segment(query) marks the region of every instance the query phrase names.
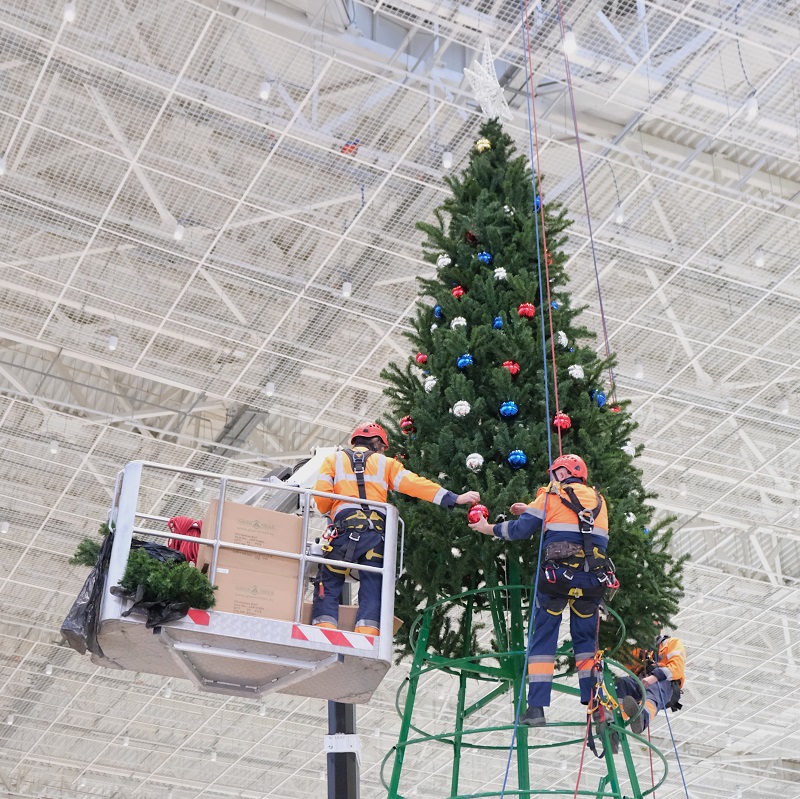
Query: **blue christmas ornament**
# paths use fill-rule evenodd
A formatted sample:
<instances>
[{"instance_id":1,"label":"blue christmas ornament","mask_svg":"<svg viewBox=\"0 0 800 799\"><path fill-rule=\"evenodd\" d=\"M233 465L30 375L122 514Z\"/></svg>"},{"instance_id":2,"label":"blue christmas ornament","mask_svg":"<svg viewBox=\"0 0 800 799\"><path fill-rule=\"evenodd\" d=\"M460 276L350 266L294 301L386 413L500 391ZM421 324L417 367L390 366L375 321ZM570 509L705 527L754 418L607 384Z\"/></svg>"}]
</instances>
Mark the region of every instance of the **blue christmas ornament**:
<instances>
[{"instance_id":1,"label":"blue christmas ornament","mask_svg":"<svg viewBox=\"0 0 800 799\"><path fill-rule=\"evenodd\" d=\"M541 199L539 195L535 195L535 209L537 212L541 210Z\"/></svg>"},{"instance_id":2,"label":"blue christmas ornament","mask_svg":"<svg viewBox=\"0 0 800 799\"><path fill-rule=\"evenodd\" d=\"M558 310L560 308L560 304L555 300L554 299L551 303L551 305L554 310Z\"/></svg>"},{"instance_id":3,"label":"blue christmas ornament","mask_svg":"<svg viewBox=\"0 0 800 799\"><path fill-rule=\"evenodd\" d=\"M437 304L438 305L435 305L433 310L435 318L439 319L443 319L444 318L444 314L441 306Z\"/></svg>"},{"instance_id":4,"label":"blue christmas ornament","mask_svg":"<svg viewBox=\"0 0 800 799\"><path fill-rule=\"evenodd\" d=\"M570 347L569 350L569 352L574 353L575 350L574 347Z\"/></svg>"},{"instance_id":5,"label":"blue christmas ornament","mask_svg":"<svg viewBox=\"0 0 800 799\"><path fill-rule=\"evenodd\" d=\"M489 252L485 251L480 251L477 255L478 260L482 262L483 264L487 265L491 265L493 261L493 256Z\"/></svg>"},{"instance_id":6,"label":"blue christmas ornament","mask_svg":"<svg viewBox=\"0 0 800 799\"><path fill-rule=\"evenodd\" d=\"M474 364L472 355L466 352L457 359L457 366L459 369L463 369Z\"/></svg>"},{"instance_id":7,"label":"blue christmas ornament","mask_svg":"<svg viewBox=\"0 0 800 799\"><path fill-rule=\"evenodd\" d=\"M506 418L515 416L518 412L518 407L516 403L512 401L507 401L502 403L499 410L501 415Z\"/></svg>"},{"instance_id":8,"label":"blue christmas ornament","mask_svg":"<svg viewBox=\"0 0 800 799\"><path fill-rule=\"evenodd\" d=\"M606 396L603 391L597 391L594 398L599 408L601 408L605 405L606 401Z\"/></svg>"},{"instance_id":9,"label":"blue christmas ornament","mask_svg":"<svg viewBox=\"0 0 800 799\"><path fill-rule=\"evenodd\" d=\"M646 536L650 534L650 532L649 528L645 527L644 526L643 531L644 535Z\"/></svg>"},{"instance_id":10,"label":"blue christmas ornament","mask_svg":"<svg viewBox=\"0 0 800 799\"><path fill-rule=\"evenodd\" d=\"M508 456L507 461L513 469L518 469L523 467L527 462L527 455L521 450L515 448Z\"/></svg>"},{"instance_id":11,"label":"blue christmas ornament","mask_svg":"<svg viewBox=\"0 0 800 799\"><path fill-rule=\"evenodd\" d=\"M496 316L493 321L492 325L494 329L501 329L503 326L503 321L502 317L498 316Z\"/></svg>"}]
</instances>

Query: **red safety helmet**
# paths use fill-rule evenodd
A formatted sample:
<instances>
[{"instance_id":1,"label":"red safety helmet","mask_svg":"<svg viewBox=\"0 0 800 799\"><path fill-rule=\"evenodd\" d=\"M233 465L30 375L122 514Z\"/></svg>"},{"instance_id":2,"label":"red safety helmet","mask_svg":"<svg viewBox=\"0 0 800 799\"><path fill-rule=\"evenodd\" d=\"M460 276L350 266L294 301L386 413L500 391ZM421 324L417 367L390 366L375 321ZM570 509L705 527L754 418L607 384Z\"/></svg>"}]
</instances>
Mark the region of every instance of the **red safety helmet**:
<instances>
[{"instance_id":1,"label":"red safety helmet","mask_svg":"<svg viewBox=\"0 0 800 799\"><path fill-rule=\"evenodd\" d=\"M584 460L578 456L573 454L566 454L556 458L551 467L551 474L557 469L562 467L567 469L571 476L579 479L585 483L588 476L588 471Z\"/></svg>"},{"instance_id":2,"label":"red safety helmet","mask_svg":"<svg viewBox=\"0 0 800 799\"><path fill-rule=\"evenodd\" d=\"M350 443L353 444L355 438L371 438L376 437L380 439L386 449L389 446L387 434L383 427L376 423L370 422L358 426L353 432L350 439Z\"/></svg>"}]
</instances>

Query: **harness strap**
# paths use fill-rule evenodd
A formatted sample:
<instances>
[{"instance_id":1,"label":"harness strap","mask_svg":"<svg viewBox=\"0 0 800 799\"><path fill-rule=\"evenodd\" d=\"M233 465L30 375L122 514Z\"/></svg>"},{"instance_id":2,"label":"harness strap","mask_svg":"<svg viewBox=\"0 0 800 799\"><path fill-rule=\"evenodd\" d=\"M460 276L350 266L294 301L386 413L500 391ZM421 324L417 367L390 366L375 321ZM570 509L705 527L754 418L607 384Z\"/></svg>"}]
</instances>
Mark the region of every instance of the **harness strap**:
<instances>
[{"instance_id":1,"label":"harness strap","mask_svg":"<svg viewBox=\"0 0 800 799\"><path fill-rule=\"evenodd\" d=\"M602 507L602 499L598 491L593 488L597 502L596 507L590 511L581 504L572 486L567 485L562 488L567 497L559 494L562 503L575 513L578 519L578 526L584 542L584 560L583 571L594 571L590 566L594 560L594 545L592 539L595 520Z\"/></svg>"},{"instance_id":2,"label":"harness strap","mask_svg":"<svg viewBox=\"0 0 800 799\"><path fill-rule=\"evenodd\" d=\"M362 508L369 518L370 511L369 507L366 503L367 497L364 475L366 464L370 456L375 453L370 452L365 454L363 451L356 452L353 450L348 449L344 451L349 460L356 479L359 497L366 502L362 503Z\"/></svg>"}]
</instances>

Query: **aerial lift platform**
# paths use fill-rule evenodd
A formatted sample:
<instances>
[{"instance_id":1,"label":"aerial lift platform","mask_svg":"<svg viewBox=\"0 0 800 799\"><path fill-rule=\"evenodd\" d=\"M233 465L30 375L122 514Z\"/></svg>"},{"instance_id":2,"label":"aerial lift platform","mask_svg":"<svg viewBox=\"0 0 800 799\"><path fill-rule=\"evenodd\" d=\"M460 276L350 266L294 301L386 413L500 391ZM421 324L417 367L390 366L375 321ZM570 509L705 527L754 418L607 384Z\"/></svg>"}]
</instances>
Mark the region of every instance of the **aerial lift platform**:
<instances>
[{"instance_id":1,"label":"aerial lift platform","mask_svg":"<svg viewBox=\"0 0 800 799\"><path fill-rule=\"evenodd\" d=\"M142 461L131 462L118 474L109 519L114 532L109 565L105 579L96 636L103 654L91 656L97 665L192 680L201 691L251 697L277 692L347 703L367 703L391 665L393 617L398 528L403 528L396 509L388 503L369 503L386 511L385 550L383 567L365 566L326 559L313 543L315 522L311 498L323 494L312 489L324 456L333 449L320 450L285 481L274 477L260 481ZM287 621L209 610L190 610L185 618L148 629L142 616L124 614L133 603L110 592L123 576L134 536L166 543L164 539L179 539L214 548L208 577L213 585L220 551L227 549L264 554L298 561L300 577L294 598L294 618ZM309 570L322 562L354 571L367 570L382 573L381 636L370 636L344 630L325 630L303 622L302 614ZM220 538L226 500L302 515L301 547L296 553L228 543ZM175 535L165 529L168 519L153 512L162 496L180 479L187 481L201 480L218 501L215 528L210 537L199 538Z\"/></svg>"}]
</instances>

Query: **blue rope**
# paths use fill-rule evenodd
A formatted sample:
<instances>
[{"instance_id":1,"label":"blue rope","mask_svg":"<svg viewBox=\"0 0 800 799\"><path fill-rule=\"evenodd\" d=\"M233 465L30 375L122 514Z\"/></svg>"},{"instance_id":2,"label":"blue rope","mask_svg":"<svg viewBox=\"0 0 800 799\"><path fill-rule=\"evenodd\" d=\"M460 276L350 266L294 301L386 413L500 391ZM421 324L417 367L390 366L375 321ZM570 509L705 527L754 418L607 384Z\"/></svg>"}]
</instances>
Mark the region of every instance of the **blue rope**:
<instances>
[{"instance_id":1,"label":"blue rope","mask_svg":"<svg viewBox=\"0 0 800 799\"><path fill-rule=\"evenodd\" d=\"M660 681L655 684L658 686L662 704L664 704L664 715L666 719L676 758L684 789L687 799L690 799L684 773L678 752L668 713L661 684Z\"/></svg>"},{"instance_id":2,"label":"blue rope","mask_svg":"<svg viewBox=\"0 0 800 799\"><path fill-rule=\"evenodd\" d=\"M544 293L540 241L540 218L536 208L537 185L536 178L538 164L536 164L534 154L533 122L531 112L531 106L533 99L531 91L532 77L529 71L529 61L524 57L527 93L527 101L526 105L528 120L529 146L536 240L536 251L540 306L540 319L542 339L543 374L545 398L548 468L552 460L552 438L550 426L550 400L547 363ZM543 525L540 535L530 616L527 634L526 656L520 681L520 687L511 742L509 749L500 799L504 799L509 776L510 767L516 741L523 696L527 695L526 685L527 669L527 649L530 645L533 631L545 531ZM525 0L520 0L520 9L522 17L523 51L527 55L530 45ZM544 509L545 519L549 494L545 498Z\"/></svg>"}]
</instances>

